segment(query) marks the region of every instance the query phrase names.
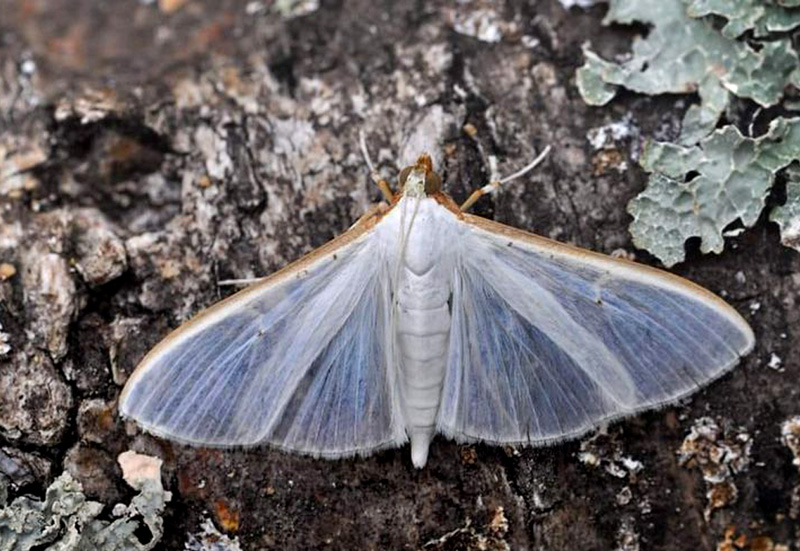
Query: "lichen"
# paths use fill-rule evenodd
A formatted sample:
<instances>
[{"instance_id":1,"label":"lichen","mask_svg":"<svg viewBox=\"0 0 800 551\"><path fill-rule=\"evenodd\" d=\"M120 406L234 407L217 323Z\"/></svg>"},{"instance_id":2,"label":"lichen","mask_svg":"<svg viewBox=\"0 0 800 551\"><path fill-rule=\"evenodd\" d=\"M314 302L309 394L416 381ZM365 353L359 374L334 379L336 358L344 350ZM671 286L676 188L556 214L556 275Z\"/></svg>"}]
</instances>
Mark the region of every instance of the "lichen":
<instances>
[{"instance_id":1,"label":"lichen","mask_svg":"<svg viewBox=\"0 0 800 551\"><path fill-rule=\"evenodd\" d=\"M684 93L699 92L701 103L690 108L684 118L681 143L692 144L711 132L729 101L728 92L743 98L748 98L765 107L779 103L787 84L798 81L798 59L789 39L781 38L760 43L757 49L747 42L733 39L719 33L708 18L692 18L680 0L612 0L604 24L618 23L629 24L636 22L653 25L647 37L634 40L631 57L622 63L614 63L603 59L585 46L586 63L577 72L577 83L584 100L591 105L604 105L613 99L620 87L643 94Z\"/></svg>"},{"instance_id":2,"label":"lichen","mask_svg":"<svg viewBox=\"0 0 800 551\"><path fill-rule=\"evenodd\" d=\"M274 9L285 18L290 19L310 14L319 9L319 0L277 0L274 5Z\"/></svg>"},{"instance_id":3,"label":"lichen","mask_svg":"<svg viewBox=\"0 0 800 551\"><path fill-rule=\"evenodd\" d=\"M580 8L587 9L601 2L603 0L558 0L564 8L567 9L574 7L578 7Z\"/></svg>"},{"instance_id":4,"label":"lichen","mask_svg":"<svg viewBox=\"0 0 800 551\"><path fill-rule=\"evenodd\" d=\"M509 551L511 547L506 540L509 527L508 521L503 507L499 506L493 510L483 526L475 526L471 520L467 519L464 526L447 533L438 538L425 543L421 548L430 551L441 551L453 549L462 549L466 551L482 551L486 550L501 551Z\"/></svg>"},{"instance_id":5,"label":"lichen","mask_svg":"<svg viewBox=\"0 0 800 551\"><path fill-rule=\"evenodd\" d=\"M592 436L581 441L580 450L577 457L583 464L593 468L601 468L607 473L616 478L636 480L640 472L644 469L644 465L639 461L625 454L621 443L615 434L610 435L605 431L600 431Z\"/></svg>"},{"instance_id":6,"label":"lichen","mask_svg":"<svg viewBox=\"0 0 800 551\"><path fill-rule=\"evenodd\" d=\"M735 38L752 29L755 37L764 37L774 32L784 32L789 31L800 25L800 11L789 9L789 6L782 6L760 0L683 0L687 5L687 13L692 17L702 17L713 14L727 19L727 24L720 30L725 37Z\"/></svg>"},{"instance_id":7,"label":"lichen","mask_svg":"<svg viewBox=\"0 0 800 551\"><path fill-rule=\"evenodd\" d=\"M786 191L786 201L784 205L774 208L770 214L770 221L777 223L779 226L781 234L781 240L784 245L800 252L800 170L796 167L789 167L786 172L787 176Z\"/></svg>"},{"instance_id":8,"label":"lichen","mask_svg":"<svg viewBox=\"0 0 800 551\"><path fill-rule=\"evenodd\" d=\"M10 335L2 331L3 327L0 322L0 359L7 355L11 350L11 346L9 343L10 339Z\"/></svg>"},{"instance_id":9,"label":"lichen","mask_svg":"<svg viewBox=\"0 0 800 551\"><path fill-rule=\"evenodd\" d=\"M788 419L782 424L781 431L782 441L789 449L793 457L793 465L798 468L798 474L800 474L800 414ZM789 513L789 517L794 520L800 520L800 479L799 477L791 494L791 501Z\"/></svg>"},{"instance_id":10,"label":"lichen","mask_svg":"<svg viewBox=\"0 0 800 551\"><path fill-rule=\"evenodd\" d=\"M617 530L616 540L617 542L616 551L639 551L641 548L639 535L635 527L633 519L629 518L623 518Z\"/></svg>"},{"instance_id":11,"label":"lichen","mask_svg":"<svg viewBox=\"0 0 800 551\"><path fill-rule=\"evenodd\" d=\"M750 463L752 439L745 430L725 426L721 427L713 418L704 417L697 420L684 440L678 452L680 464L687 467L696 467L702 472L707 488L706 494L708 502L704 513L706 520L710 520L713 511L735 502L738 497L738 490L733 480L734 475L746 470Z\"/></svg>"},{"instance_id":12,"label":"lichen","mask_svg":"<svg viewBox=\"0 0 800 551\"><path fill-rule=\"evenodd\" d=\"M457 9L452 10L453 28L457 33L475 38L484 42L493 43L499 42L503 37L506 25L501 19L496 7L492 3L474 2L467 2L461 2Z\"/></svg>"},{"instance_id":13,"label":"lichen","mask_svg":"<svg viewBox=\"0 0 800 551\"><path fill-rule=\"evenodd\" d=\"M611 149L615 148L617 143L625 140L629 140L638 136L639 130L631 117L626 117L621 120L615 121L608 124L590 129L587 135L587 139L593 150Z\"/></svg>"},{"instance_id":14,"label":"lichen","mask_svg":"<svg viewBox=\"0 0 800 551\"><path fill-rule=\"evenodd\" d=\"M785 421L782 426L782 439L784 443L790 450L793 456L793 464L800 469L800 415L791 418Z\"/></svg>"},{"instance_id":15,"label":"lichen","mask_svg":"<svg viewBox=\"0 0 800 551\"><path fill-rule=\"evenodd\" d=\"M646 95L698 93L699 102L690 106L683 117L681 131L675 143L651 143L640 161L644 169L651 173L645 190L629 204L629 212L635 217L630 230L636 245L651 252L668 267L684 259L684 240L700 236L702 252L721 252L724 245L722 229L739 219L748 228L758 219L777 172L799 157L800 141L796 119L773 119L768 133L758 138L744 137L734 125L718 128L722 115L730 110L733 96L751 101L762 107L772 107L783 101L786 88L800 84L800 60L789 38L781 34L800 25L800 13L795 2L777 4L763 0L611 0L604 23L642 23L653 27L646 37L634 39L631 55L619 63L605 60L585 45L585 64L577 72L577 85L586 103L603 106L614 98L620 87ZM795 204L798 186L790 185L788 205L772 215L783 228L785 245L794 246L800 225ZM721 31L715 21L718 16L728 21Z\"/></svg>"},{"instance_id":16,"label":"lichen","mask_svg":"<svg viewBox=\"0 0 800 551\"><path fill-rule=\"evenodd\" d=\"M775 180L776 172L800 157L800 119L775 119L766 134L758 138L745 137L732 125L716 131L696 145L689 146L658 142L649 143L641 160L642 167L651 173L647 188L629 203L628 210L634 219L630 227L635 245L656 255L665 265L670 266L685 259L684 241L691 237L701 237L701 252L721 253L724 246L723 232L728 225L738 220L747 228L756 223Z\"/></svg>"},{"instance_id":17,"label":"lichen","mask_svg":"<svg viewBox=\"0 0 800 551\"><path fill-rule=\"evenodd\" d=\"M46 551L147 551L155 547L163 533L161 516L166 503L172 496L162 488L160 477L143 480L138 488L139 492L128 505L118 504L111 509L112 520L101 519L106 508L103 504L86 499L81 484L65 472L55 480L47 490L44 500L22 496L0 509L0 551L27 551L33 549L42 549ZM143 522L151 534L146 543L141 542L136 533L140 531ZM0 493L0 497L5 494L5 490Z\"/></svg>"},{"instance_id":18,"label":"lichen","mask_svg":"<svg viewBox=\"0 0 800 551\"><path fill-rule=\"evenodd\" d=\"M186 551L242 551L237 537L232 538L220 532L210 519L205 519L200 527L201 531L194 534L190 534L185 546Z\"/></svg>"}]
</instances>

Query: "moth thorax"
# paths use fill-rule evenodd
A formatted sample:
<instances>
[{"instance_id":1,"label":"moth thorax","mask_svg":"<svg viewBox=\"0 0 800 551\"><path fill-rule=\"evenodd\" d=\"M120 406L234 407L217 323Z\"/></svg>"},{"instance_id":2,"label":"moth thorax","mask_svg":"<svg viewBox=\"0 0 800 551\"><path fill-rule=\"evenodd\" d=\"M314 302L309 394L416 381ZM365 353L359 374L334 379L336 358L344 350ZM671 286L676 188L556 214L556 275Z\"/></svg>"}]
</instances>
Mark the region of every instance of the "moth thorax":
<instances>
[{"instance_id":1,"label":"moth thorax","mask_svg":"<svg viewBox=\"0 0 800 551\"><path fill-rule=\"evenodd\" d=\"M439 175L433 171L431 157L427 154L422 154L418 159L414 165L405 168L400 172L399 183L402 188L404 195L415 197L424 197L440 191L441 187L441 179Z\"/></svg>"}]
</instances>

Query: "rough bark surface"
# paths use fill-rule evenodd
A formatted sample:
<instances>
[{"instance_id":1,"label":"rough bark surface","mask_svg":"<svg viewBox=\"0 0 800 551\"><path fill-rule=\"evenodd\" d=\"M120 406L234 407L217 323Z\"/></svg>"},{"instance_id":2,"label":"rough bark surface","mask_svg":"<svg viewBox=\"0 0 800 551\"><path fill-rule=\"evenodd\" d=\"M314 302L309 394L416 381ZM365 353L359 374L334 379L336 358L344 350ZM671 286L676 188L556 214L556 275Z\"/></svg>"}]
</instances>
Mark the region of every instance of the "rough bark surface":
<instances>
[{"instance_id":1,"label":"rough bark surface","mask_svg":"<svg viewBox=\"0 0 800 551\"><path fill-rule=\"evenodd\" d=\"M800 474L780 434L782 422L799 412L798 254L781 247L775 227L765 222L729 240L723 256L702 256L690 249L689 260L673 270L723 295L751 322L759 342L740 367L685 403L621 422L592 437L543 449L462 446L437 438L425 470L412 469L407 447L360 459L328 462L266 449L228 452L181 447L148 436L117 419L115 402L123 382L151 345L198 310L232 291L216 281L267 274L343 232L378 197L358 150L358 131L363 130L384 174L393 176L426 135L436 137L446 190L458 200L489 179L492 156L504 175L525 164L548 143L554 151L536 173L479 202L477 214L607 254L622 249L645 263L653 260L631 248L625 205L644 185L636 160L642 139L635 135L598 154L587 142L589 130L627 117L643 136L675 137L686 100L625 95L603 110L585 106L573 84L584 40L606 56L625 51L632 31L600 26L605 7L566 11L556 0L485 3L325 1L311 13L279 14L269 3L204 0L165 1L0 0L0 410L0 470L20 493L39 493L64 469L80 479L91 498L111 504L130 495L115 460L127 448L164 458L165 484L174 492L160 549L180 549L205 518L238 537L243 549L466 549L705 550L744 548L800 550ZM494 10L500 42L488 42L453 30L464 15L488 7ZM685 441L702 416L711 418L699 433ZM780 370L767 367L773 352L780 358ZM721 464L721 483L708 470Z\"/></svg>"}]
</instances>

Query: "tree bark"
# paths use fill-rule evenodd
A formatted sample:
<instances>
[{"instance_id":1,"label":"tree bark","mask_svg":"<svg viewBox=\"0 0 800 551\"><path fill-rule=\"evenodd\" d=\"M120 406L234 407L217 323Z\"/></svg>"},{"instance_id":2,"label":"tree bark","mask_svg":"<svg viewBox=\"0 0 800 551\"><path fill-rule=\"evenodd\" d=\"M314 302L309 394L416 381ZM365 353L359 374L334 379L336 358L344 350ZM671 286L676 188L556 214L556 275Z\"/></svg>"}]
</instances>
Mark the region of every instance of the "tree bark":
<instances>
[{"instance_id":1,"label":"tree bark","mask_svg":"<svg viewBox=\"0 0 800 551\"><path fill-rule=\"evenodd\" d=\"M381 172L393 183L406 158L432 147L446 189L458 202L497 174L511 174L549 144L553 153L535 172L477 203L475 213L585 248L655 261L631 246L625 205L644 187L645 177L636 161L645 137L676 137L686 98L622 95L605 108L586 107L573 83L585 40L606 56L627 52L632 31L600 25L606 7L565 10L556 0L482 3L333 1L283 14L268 3L201 0L170 1L0 0L0 351L0 428L2 453L26 468L2 471L20 493L39 494L65 468L80 480L89 496L110 505L130 494L115 459L128 448L164 458L164 483L172 492L161 549L180 549L205 516L238 537L243 549L581 549L713 550L744 535L748 545L800 546L798 471L780 437L781 423L798 412L798 255L780 245L776 228L765 221L729 241L724 254L702 256L690 242L688 260L671 270L725 296L752 324L759 343L737 369L684 403L616 423L586 438L541 449L464 446L437 437L425 470L412 469L408 447L341 461L316 460L268 449L227 451L188 448L154 438L119 420L115 401L125 380L146 351L172 328L232 291L218 280L266 275L346 230L381 194L369 179L357 142L361 130ZM704 481L704 467L715 452L744 462L721 470L736 492ZM586 138L591 130L621 120L632 133L596 151ZM684 441L703 416L719 427L710 437ZM772 353L780 357L780 370L766 367ZM484 25L470 37L470 17Z\"/></svg>"}]
</instances>

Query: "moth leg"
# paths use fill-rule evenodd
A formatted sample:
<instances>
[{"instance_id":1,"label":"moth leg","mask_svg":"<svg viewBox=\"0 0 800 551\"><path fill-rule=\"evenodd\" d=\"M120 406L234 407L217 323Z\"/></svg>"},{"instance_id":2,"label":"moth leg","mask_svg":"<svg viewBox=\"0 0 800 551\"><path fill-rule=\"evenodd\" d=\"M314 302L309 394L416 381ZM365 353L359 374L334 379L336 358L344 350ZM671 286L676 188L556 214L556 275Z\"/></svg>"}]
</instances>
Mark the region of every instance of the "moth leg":
<instances>
[{"instance_id":1,"label":"moth leg","mask_svg":"<svg viewBox=\"0 0 800 551\"><path fill-rule=\"evenodd\" d=\"M496 180L474 191L460 207L460 211L465 211L472 207L482 196L493 192L502 185L502 180Z\"/></svg>"},{"instance_id":2,"label":"moth leg","mask_svg":"<svg viewBox=\"0 0 800 551\"><path fill-rule=\"evenodd\" d=\"M390 203L394 200L394 195L387 181L381 177L375 168L370 157L366 144L365 136L362 130L359 133L359 139L360 147L366 163L370 171L370 176L373 181L379 188L386 201Z\"/></svg>"},{"instance_id":3,"label":"moth leg","mask_svg":"<svg viewBox=\"0 0 800 551\"><path fill-rule=\"evenodd\" d=\"M371 172L370 176L373 181L379 188L386 201L390 203L393 201L394 195L387 181L379 176L376 172Z\"/></svg>"},{"instance_id":4,"label":"moth leg","mask_svg":"<svg viewBox=\"0 0 800 551\"><path fill-rule=\"evenodd\" d=\"M548 145L531 163L518 171L502 179L492 181L488 184L474 191L460 207L460 211L465 211L472 207L482 196L492 193L498 189L503 184L518 178L528 173L541 163L552 148Z\"/></svg>"}]
</instances>

